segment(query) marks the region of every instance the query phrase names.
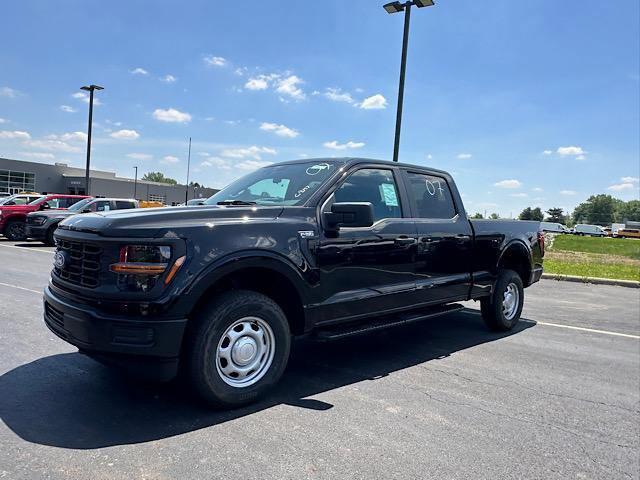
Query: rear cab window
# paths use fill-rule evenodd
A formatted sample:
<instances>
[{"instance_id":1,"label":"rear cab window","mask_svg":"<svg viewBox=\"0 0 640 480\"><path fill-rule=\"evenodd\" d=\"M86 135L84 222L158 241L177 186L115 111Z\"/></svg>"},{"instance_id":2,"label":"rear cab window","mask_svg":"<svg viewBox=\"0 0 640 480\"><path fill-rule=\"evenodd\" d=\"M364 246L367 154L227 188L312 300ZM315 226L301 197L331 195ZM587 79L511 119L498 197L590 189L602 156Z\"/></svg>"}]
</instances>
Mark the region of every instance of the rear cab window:
<instances>
[{"instance_id":1,"label":"rear cab window","mask_svg":"<svg viewBox=\"0 0 640 480\"><path fill-rule=\"evenodd\" d=\"M429 174L405 171L407 182L408 195L413 207L413 215L417 218L440 219L452 219L457 214L451 191L446 180L442 177Z\"/></svg>"}]
</instances>

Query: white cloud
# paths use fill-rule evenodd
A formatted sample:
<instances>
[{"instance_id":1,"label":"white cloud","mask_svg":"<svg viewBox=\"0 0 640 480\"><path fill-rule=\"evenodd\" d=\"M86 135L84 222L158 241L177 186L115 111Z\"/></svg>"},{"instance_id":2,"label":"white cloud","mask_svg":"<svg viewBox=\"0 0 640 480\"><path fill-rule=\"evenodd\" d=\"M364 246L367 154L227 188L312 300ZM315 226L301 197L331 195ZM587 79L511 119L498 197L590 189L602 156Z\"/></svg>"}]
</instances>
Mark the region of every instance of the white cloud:
<instances>
[{"instance_id":1,"label":"white cloud","mask_svg":"<svg viewBox=\"0 0 640 480\"><path fill-rule=\"evenodd\" d=\"M532 191L537 192L541 192L544 190L540 187L534 187L532 190Z\"/></svg>"},{"instance_id":2,"label":"white cloud","mask_svg":"<svg viewBox=\"0 0 640 480\"><path fill-rule=\"evenodd\" d=\"M84 92L76 92L71 95L73 98L81 100L86 103L89 103L90 99L89 94L88 94ZM102 105L101 101L94 94L94 102L93 102L95 106Z\"/></svg>"},{"instance_id":3,"label":"white cloud","mask_svg":"<svg viewBox=\"0 0 640 480\"><path fill-rule=\"evenodd\" d=\"M269 86L269 80L267 76L261 75L256 77L250 78L244 85L246 89L253 90L266 90Z\"/></svg>"},{"instance_id":4,"label":"white cloud","mask_svg":"<svg viewBox=\"0 0 640 480\"><path fill-rule=\"evenodd\" d=\"M339 102L344 102L349 104L353 104L354 100L349 92L345 92L338 88L327 88L323 95L327 98L332 101Z\"/></svg>"},{"instance_id":5,"label":"white cloud","mask_svg":"<svg viewBox=\"0 0 640 480\"><path fill-rule=\"evenodd\" d=\"M522 184L519 180L513 179L507 179L494 183L494 186L502 188L512 189L519 188L523 185Z\"/></svg>"},{"instance_id":6,"label":"white cloud","mask_svg":"<svg viewBox=\"0 0 640 480\"><path fill-rule=\"evenodd\" d=\"M137 67L137 68L130 70L130 73L134 75L148 75L148 71L140 67Z\"/></svg>"},{"instance_id":7,"label":"white cloud","mask_svg":"<svg viewBox=\"0 0 640 480\"><path fill-rule=\"evenodd\" d=\"M24 142L25 146L37 149L43 150L54 151L58 151L70 153L73 153L82 151L80 147L72 145L64 141L57 139L53 139L50 138L42 140L28 140Z\"/></svg>"},{"instance_id":8,"label":"white cloud","mask_svg":"<svg viewBox=\"0 0 640 480\"><path fill-rule=\"evenodd\" d=\"M459 153L456 158L459 159L464 160L472 158L472 154L468 153Z\"/></svg>"},{"instance_id":9,"label":"white cloud","mask_svg":"<svg viewBox=\"0 0 640 480\"><path fill-rule=\"evenodd\" d=\"M322 145L326 148L337 150L341 150L361 148L365 146L365 142L357 142L349 141L340 145L335 139L334 141L326 142Z\"/></svg>"},{"instance_id":10,"label":"white cloud","mask_svg":"<svg viewBox=\"0 0 640 480\"><path fill-rule=\"evenodd\" d=\"M516 193L510 194L511 197L520 198L525 198L529 196L525 193L521 192L520 193Z\"/></svg>"},{"instance_id":11,"label":"white cloud","mask_svg":"<svg viewBox=\"0 0 640 480\"><path fill-rule=\"evenodd\" d=\"M559 193L562 195L569 196L576 195L577 192L572 190L561 190Z\"/></svg>"},{"instance_id":12,"label":"white cloud","mask_svg":"<svg viewBox=\"0 0 640 480\"><path fill-rule=\"evenodd\" d=\"M260 129L266 131L270 131L274 133L279 136L289 138L296 138L300 133L296 130L288 127L284 125L280 125L273 123L264 122L260 125Z\"/></svg>"},{"instance_id":13,"label":"white cloud","mask_svg":"<svg viewBox=\"0 0 640 480\"><path fill-rule=\"evenodd\" d=\"M208 156L200 165L204 167L214 167L222 169L227 170L231 169L230 161L219 157L214 157Z\"/></svg>"},{"instance_id":14,"label":"white cloud","mask_svg":"<svg viewBox=\"0 0 640 480\"><path fill-rule=\"evenodd\" d=\"M87 134L83 132L79 131L65 133L58 135L54 134L48 135L45 138L48 140L56 140L64 142L87 142Z\"/></svg>"},{"instance_id":15,"label":"white cloud","mask_svg":"<svg viewBox=\"0 0 640 480\"><path fill-rule=\"evenodd\" d=\"M169 108L167 109L157 109L153 112L153 116L156 120L164 122L177 123L185 123L190 122L192 117L189 113L183 112L173 108Z\"/></svg>"},{"instance_id":16,"label":"white cloud","mask_svg":"<svg viewBox=\"0 0 640 480\"><path fill-rule=\"evenodd\" d=\"M175 164L179 162L179 160L177 157L169 155L165 156L164 156L160 162L160 163L165 164Z\"/></svg>"},{"instance_id":17,"label":"white cloud","mask_svg":"<svg viewBox=\"0 0 640 480\"><path fill-rule=\"evenodd\" d=\"M8 139L27 140L31 138L31 136L28 132L24 131L19 131L15 130L17 131L0 131L0 138L4 139Z\"/></svg>"},{"instance_id":18,"label":"white cloud","mask_svg":"<svg viewBox=\"0 0 640 480\"><path fill-rule=\"evenodd\" d=\"M9 122L8 120L4 118L0 118L0 124L10 123Z\"/></svg>"},{"instance_id":19,"label":"white cloud","mask_svg":"<svg viewBox=\"0 0 640 480\"><path fill-rule=\"evenodd\" d=\"M51 160L55 159L55 155L51 153L33 152L21 152L20 155L22 156L40 159L47 160Z\"/></svg>"},{"instance_id":20,"label":"white cloud","mask_svg":"<svg viewBox=\"0 0 640 480\"><path fill-rule=\"evenodd\" d=\"M110 134L111 137L117 139L121 139L132 140L136 139L140 137L140 135L136 130L130 129L120 129L122 130L115 131Z\"/></svg>"},{"instance_id":21,"label":"white cloud","mask_svg":"<svg viewBox=\"0 0 640 480\"><path fill-rule=\"evenodd\" d=\"M5 87L0 87L0 97L15 98L21 95L21 92L18 91L9 87L3 86Z\"/></svg>"},{"instance_id":22,"label":"white cloud","mask_svg":"<svg viewBox=\"0 0 640 480\"><path fill-rule=\"evenodd\" d=\"M585 160L586 156L584 155L579 155L575 157L577 161L578 160Z\"/></svg>"},{"instance_id":23,"label":"white cloud","mask_svg":"<svg viewBox=\"0 0 640 480\"><path fill-rule=\"evenodd\" d=\"M302 89L298 86L304 83L300 78L295 75L290 75L286 77L278 80L277 83L276 91L281 94L290 97L295 100L304 100L306 96Z\"/></svg>"},{"instance_id":24,"label":"white cloud","mask_svg":"<svg viewBox=\"0 0 640 480\"><path fill-rule=\"evenodd\" d=\"M621 191L628 190L636 188L635 187L633 183L622 183L618 184L615 184L608 187L608 190L615 191Z\"/></svg>"},{"instance_id":25,"label":"white cloud","mask_svg":"<svg viewBox=\"0 0 640 480\"><path fill-rule=\"evenodd\" d=\"M545 155L551 155L553 153L552 150L544 150L542 153Z\"/></svg>"},{"instance_id":26,"label":"white cloud","mask_svg":"<svg viewBox=\"0 0 640 480\"><path fill-rule=\"evenodd\" d=\"M357 106L362 109L385 109L387 106L387 100L383 95L379 94L374 95L366 98Z\"/></svg>"},{"instance_id":27,"label":"white cloud","mask_svg":"<svg viewBox=\"0 0 640 480\"><path fill-rule=\"evenodd\" d=\"M426 157L427 160L432 160L433 158L432 154L427 154Z\"/></svg>"},{"instance_id":28,"label":"white cloud","mask_svg":"<svg viewBox=\"0 0 640 480\"><path fill-rule=\"evenodd\" d=\"M635 183L639 182L640 179L637 177L625 176L627 177L621 177L620 181L621 180L624 183Z\"/></svg>"},{"instance_id":29,"label":"white cloud","mask_svg":"<svg viewBox=\"0 0 640 480\"><path fill-rule=\"evenodd\" d=\"M245 160L245 161L238 163L238 164L234 166L243 170L255 170L269 165L273 162L264 161L250 160Z\"/></svg>"},{"instance_id":30,"label":"white cloud","mask_svg":"<svg viewBox=\"0 0 640 480\"><path fill-rule=\"evenodd\" d=\"M161 81L168 83L173 83L177 81L177 78L174 76L170 74L168 74L163 77L160 78Z\"/></svg>"},{"instance_id":31,"label":"white cloud","mask_svg":"<svg viewBox=\"0 0 640 480\"><path fill-rule=\"evenodd\" d=\"M274 155L277 153L275 149L267 147L250 146L252 147L226 149L221 152L221 156L225 157L242 159L247 158L251 158L256 160L260 160L262 159L261 155L264 154Z\"/></svg>"},{"instance_id":32,"label":"white cloud","mask_svg":"<svg viewBox=\"0 0 640 480\"><path fill-rule=\"evenodd\" d=\"M576 156L576 157L585 155L587 152L582 149L581 147L577 146L569 146L565 147L560 147L557 149L557 153L562 156Z\"/></svg>"},{"instance_id":33,"label":"white cloud","mask_svg":"<svg viewBox=\"0 0 640 480\"><path fill-rule=\"evenodd\" d=\"M152 159L154 157L150 154L140 153L130 153L126 155L129 158L137 160L141 160L143 161Z\"/></svg>"},{"instance_id":34,"label":"white cloud","mask_svg":"<svg viewBox=\"0 0 640 480\"><path fill-rule=\"evenodd\" d=\"M67 105L62 105L60 106L60 110L61 110L68 113L73 113L77 112L77 109Z\"/></svg>"},{"instance_id":35,"label":"white cloud","mask_svg":"<svg viewBox=\"0 0 640 480\"><path fill-rule=\"evenodd\" d=\"M216 56L208 55L210 56L205 56L204 59L205 64L209 66L222 67L226 66L228 62L227 61L224 57Z\"/></svg>"}]
</instances>

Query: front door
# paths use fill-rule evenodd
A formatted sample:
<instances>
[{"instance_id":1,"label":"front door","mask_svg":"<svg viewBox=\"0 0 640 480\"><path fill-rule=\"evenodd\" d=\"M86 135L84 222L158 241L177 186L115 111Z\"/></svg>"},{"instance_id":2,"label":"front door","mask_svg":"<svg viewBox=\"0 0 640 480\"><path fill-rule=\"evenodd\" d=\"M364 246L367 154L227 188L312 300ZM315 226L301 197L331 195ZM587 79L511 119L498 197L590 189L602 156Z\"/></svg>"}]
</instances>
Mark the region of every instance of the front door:
<instances>
[{"instance_id":1,"label":"front door","mask_svg":"<svg viewBox=\"0 0 640 480\"><path fill-rule=\"evenodd\" d=\"M317 305L320 323L379 313L405 307L412 304L412 295L415 290L414 275L414 262L416 255L417 241L414 223L403 200L396 176L400 171L390 168L362 167L350 173L325 201L322 207L323 212L329 211L333 202L371 202L374 210L374 223L371 227L351 228L342 227L336 236L327 236L326 232L321 233L316 252L320 274L321 303Z\"/></svg>"},{"instance_id":2,"label":"front door","mask_svg":"<svg viewBox=\"0 0 640 480\"><path fill-rule=\"evenodd\" d=\"M465 215L460 215L455 203L450 186L446 178L440 176L404 170L409 199L418 234L418 252L416 260L416 298L419 303L437 303L465 299L469 294L471 285L473 234L470 224Z\"/></svg>"}]
</instances>

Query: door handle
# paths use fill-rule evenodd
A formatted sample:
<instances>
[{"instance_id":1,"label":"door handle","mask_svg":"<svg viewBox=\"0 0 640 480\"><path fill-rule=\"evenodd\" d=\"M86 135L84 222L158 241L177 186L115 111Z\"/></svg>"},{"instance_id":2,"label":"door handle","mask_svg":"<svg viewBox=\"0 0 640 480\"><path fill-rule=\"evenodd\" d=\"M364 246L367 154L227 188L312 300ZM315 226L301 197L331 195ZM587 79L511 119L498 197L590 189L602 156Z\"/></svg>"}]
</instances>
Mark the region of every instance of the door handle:
<instances>
[{"instance_id":1,"label":"door handle","mask_svg":"<svg viewBox=\"0 0 640 480\"><path fill-rule=\"evenodd\" d=\"M458 240L461 241L472 239L470 235L463 234L459 234L454 237Z\"/></svg>"},{"instance_id":2,"label":"door handle","mask_svg":"<svg viewBox=\"0 0 640 480\"><path fill-rule=\"evenodd\" d=\"M399 237L394 240L395 245L413 245L417 241L413 238L409 237Z\"/></svg>"}]
</instances>

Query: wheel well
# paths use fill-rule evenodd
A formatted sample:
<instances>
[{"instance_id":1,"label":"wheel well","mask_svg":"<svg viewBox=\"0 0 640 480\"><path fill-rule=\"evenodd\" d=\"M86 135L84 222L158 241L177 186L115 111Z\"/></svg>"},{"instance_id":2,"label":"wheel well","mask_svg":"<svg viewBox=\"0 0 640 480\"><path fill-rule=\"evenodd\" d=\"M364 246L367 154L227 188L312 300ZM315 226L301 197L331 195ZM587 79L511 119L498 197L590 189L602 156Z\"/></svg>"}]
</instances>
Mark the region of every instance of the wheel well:
<instances>
[{"instance_id":1,"label":"wheel well","mask_svg":"<svg viewBox=\"0 0 640 480\"><path fill-rule=\"evenodd\" d=\"M525 247L517 245L512 245L506 250L499 261L498 268L501 269L509 269L515 271L520 277L524 286L528 287L531 273L531 267L528 252L526 252Z\"/></svg>"},{"instance_id":2,"label":"wheel well","mask_svg":"<svg viewBox=\"0 0 640 480\"><path fill-rule=\"evenodd\" d=\"M247 267L230 273L219 279L202 294L192 311L196 311L214 296L223 292L236 289L252 290L263 294L269 297L281 307L289 323L291 334L298 335L304 333L305 319L302 301L294 284L283 274L269 268L253 267Z\"/></svg>"}]
</instances>

